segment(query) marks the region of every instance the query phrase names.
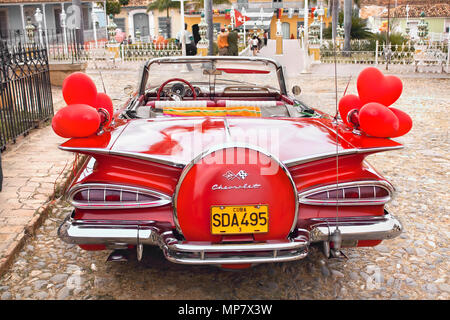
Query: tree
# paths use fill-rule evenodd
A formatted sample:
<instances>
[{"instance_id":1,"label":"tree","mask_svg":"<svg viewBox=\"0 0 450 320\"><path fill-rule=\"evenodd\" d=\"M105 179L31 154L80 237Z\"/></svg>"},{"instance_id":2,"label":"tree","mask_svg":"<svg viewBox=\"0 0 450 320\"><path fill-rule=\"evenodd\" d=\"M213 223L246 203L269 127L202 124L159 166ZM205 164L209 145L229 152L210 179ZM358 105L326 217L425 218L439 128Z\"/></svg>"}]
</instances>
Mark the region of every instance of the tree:
<instances>
[{"instance_id":1,"label":"tree","mask_svg":"<svg viewBox=\"0 0 450 320\"><path fill-rule=\"evenodd\" d=\"M344 0L344 47L344 51L350 51L351 30L352 24L352 7L353 1L351 0Z\"/></svg>"},{"instance_id":2,"label":"tree","mask_svg":"<svg viewBox=\"0 0 450 320\"><path fill-rule=\"evenodd\" d=\"M334 41L337 37L337 28L339 16L339 0L331 0L332 2L332 38Z\"/></svg>"},{"instance_id":3,"label":"tree","mask_svg":"<svg viewBox=\"0 0 450 320\"><path fill-rule=\"evenodd\" d=\"M204 0L193 0L188 3L191 4L195 10L202 9L204 8ZM231 2L228 0L213 0L212 3L214 5L224 4L228 4Z\"/></svg>"},{"instance_id":4,"label":"tree","mask_svg":"<svg viewBox=\"0 0 450 320\"><path fill-rule=\"evenodd\" d=\"M354 14L353 13L352 18L351 30L350 35L351 39L367 39L372 38L373 34L372 34L367 26L367 21L360 18ZM323 30L323 37L327 39L331 39L332 37L332 26L329 26ZM344 19L342 12L339 15L338 23L342 23Z\"/></svg>"},{"instance_id":5,"label":"tree","mask_svg":"<svg viewBox=\"0 0 450 320\"><path fill-rule=\"evenodd\" d=\"M173 1L169 0L156 0L152 2L147 6L147 11L155 11L153 10L162 11L166 11L166 17L169 18L169 9L174 8L179 8L180 6L180 2Z\"/></svg>"},{"instance_id":6,"label":"tree","mask_svg":"<svg viewBox=\"0 0 450 320\"><path fill-rule=\"evenodd\" d=\"M106 3L106 14L109 15L111 14L115 15L120 13L121 9L121 7L127 5L129 2L129 0L107 0ZM103 7L103 2L98 3Z\"/></svg>"}]
</instances>

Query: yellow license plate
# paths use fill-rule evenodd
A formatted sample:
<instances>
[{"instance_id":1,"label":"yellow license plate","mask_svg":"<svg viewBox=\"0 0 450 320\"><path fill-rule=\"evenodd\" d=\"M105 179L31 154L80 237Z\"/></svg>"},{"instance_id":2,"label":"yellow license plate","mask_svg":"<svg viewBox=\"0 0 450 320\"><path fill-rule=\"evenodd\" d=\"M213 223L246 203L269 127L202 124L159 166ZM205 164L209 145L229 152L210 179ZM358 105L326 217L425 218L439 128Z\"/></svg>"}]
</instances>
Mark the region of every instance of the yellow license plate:
<instances>
[{"instance_id":1,"label":"yellow license plate","mask_svg":"<svg viewBox=\"0 0 450 320\"><path fill-rule=\"evenodd\" d=\"M214 235L240 234L257 233L264 233L268 232L268 205L247 205L245 206L211 206L211 233Z\"/></svg>"}]
</instances>

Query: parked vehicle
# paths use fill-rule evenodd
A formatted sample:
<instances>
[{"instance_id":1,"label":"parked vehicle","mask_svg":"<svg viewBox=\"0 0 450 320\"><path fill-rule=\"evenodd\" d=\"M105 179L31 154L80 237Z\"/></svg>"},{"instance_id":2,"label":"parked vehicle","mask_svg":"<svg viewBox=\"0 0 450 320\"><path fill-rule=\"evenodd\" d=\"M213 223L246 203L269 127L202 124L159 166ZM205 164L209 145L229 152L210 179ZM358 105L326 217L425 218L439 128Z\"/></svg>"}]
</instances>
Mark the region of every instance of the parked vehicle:
<instances>
[{"instance_id":1,"label":"parked vehicle","mask_svg":"<svg viewBox=\"0 0 450 320\"><path fill-rule=\"evenodd\" d=\"M144 246L151 245L159 246L167 259L175 263L216 265L226 268L242 268L261 263L292 261L306 257L311 245L321 246L327 257L339 256L341 247L357 247L374 246L401 233L401 223L385 209L385 204L392 199L395 188L366 161L366 157L374 153L400 149L402 145L390 139L370 137L353 131L342 122L318 110L310 108L287 92L282 67L274 60L257 57L170 57L150 60L145 64L137 91L115 116L113 123L100 134L86 138L73 138L62 144L60 149L87 155L86 161L68 189L67 199L75 208L59 228L58 235L66 242L76 244L87 250L114 250L108 260L124 261L131 250L136 250L138 260L142 258Z\"/></svg>"}]
</instances>

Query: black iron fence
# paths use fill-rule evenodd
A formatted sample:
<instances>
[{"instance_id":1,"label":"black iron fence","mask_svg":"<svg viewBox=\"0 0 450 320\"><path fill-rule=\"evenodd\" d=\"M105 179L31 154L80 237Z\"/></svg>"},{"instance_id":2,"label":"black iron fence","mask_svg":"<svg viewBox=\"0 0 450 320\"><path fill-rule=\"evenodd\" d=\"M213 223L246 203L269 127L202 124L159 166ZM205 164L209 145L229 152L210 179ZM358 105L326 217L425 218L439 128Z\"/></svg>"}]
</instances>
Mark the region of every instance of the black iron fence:
<instances>
[{"instance_id":1,"label":"black iron fence","mask_svg":"<svg viewBox=\"0 0 450 320\"><path fill-rule=\"evenodd\" d=\"M74 29L67 29L63 31L59 29L49 29L40 31L36 29L29 31L17 29L19 30L0 30L0 42L2 39L9 49L26 46L26 47L35 46L39 46L47 48L47 55L49 60L77 62L83 54L83 48L79 33Z\"/></svg>"},{"instance_id":2,"label":"black iron fence","mask_svg":"<svg viewBox=\"0 0 450 320\"><path fill-rule=\"evenodd\" d=\"M28 43L29 44L7 45L4 41L0 41L0 150L3 151L9 142L15 142L17 137L21 135L27 135L31 129L38 127L41 122L50 119L53 115L53 107L51 87L49 73L47 50L36 44Z\"/></svg>"}]
</instances>

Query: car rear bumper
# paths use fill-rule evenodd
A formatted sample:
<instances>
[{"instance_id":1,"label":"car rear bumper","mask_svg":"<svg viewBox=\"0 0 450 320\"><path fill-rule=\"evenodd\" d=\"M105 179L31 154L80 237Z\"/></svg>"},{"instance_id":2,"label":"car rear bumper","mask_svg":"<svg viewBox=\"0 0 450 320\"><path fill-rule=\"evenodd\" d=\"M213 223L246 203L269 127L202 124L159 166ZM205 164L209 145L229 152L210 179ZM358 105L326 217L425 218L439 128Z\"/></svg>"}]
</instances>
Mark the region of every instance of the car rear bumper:
<instances>
[{"instance_id":1,"label":"car rear bumper","mask_svg":"<svg viewBox=\"0 0 450 320\"><path fill-rule=\"evenodd\" d=\"M334 220L312 220L312 224L307 228L297 230L297 236L291 239L253 243L226 243L214 244L207 242L190 242L177 240L172 231L168 230L162 230L150 222L143 225L139 223L115 221L99 221L77 220L68 217L59 228L58 235L63 241L73 244L89 244L104 245L108 248L121 248L131 245L155 245L159 246L168 260L175 263L188 264L221 264L249 264L292 261L307 257L309 244L313 242L330 241L330 236L338 223ZM341 219L338 221L343 240L377 240L390 239L400 234L402 229L400 222L389 214L379 217L366 217Z\"/></svg>"}]
</instances>

